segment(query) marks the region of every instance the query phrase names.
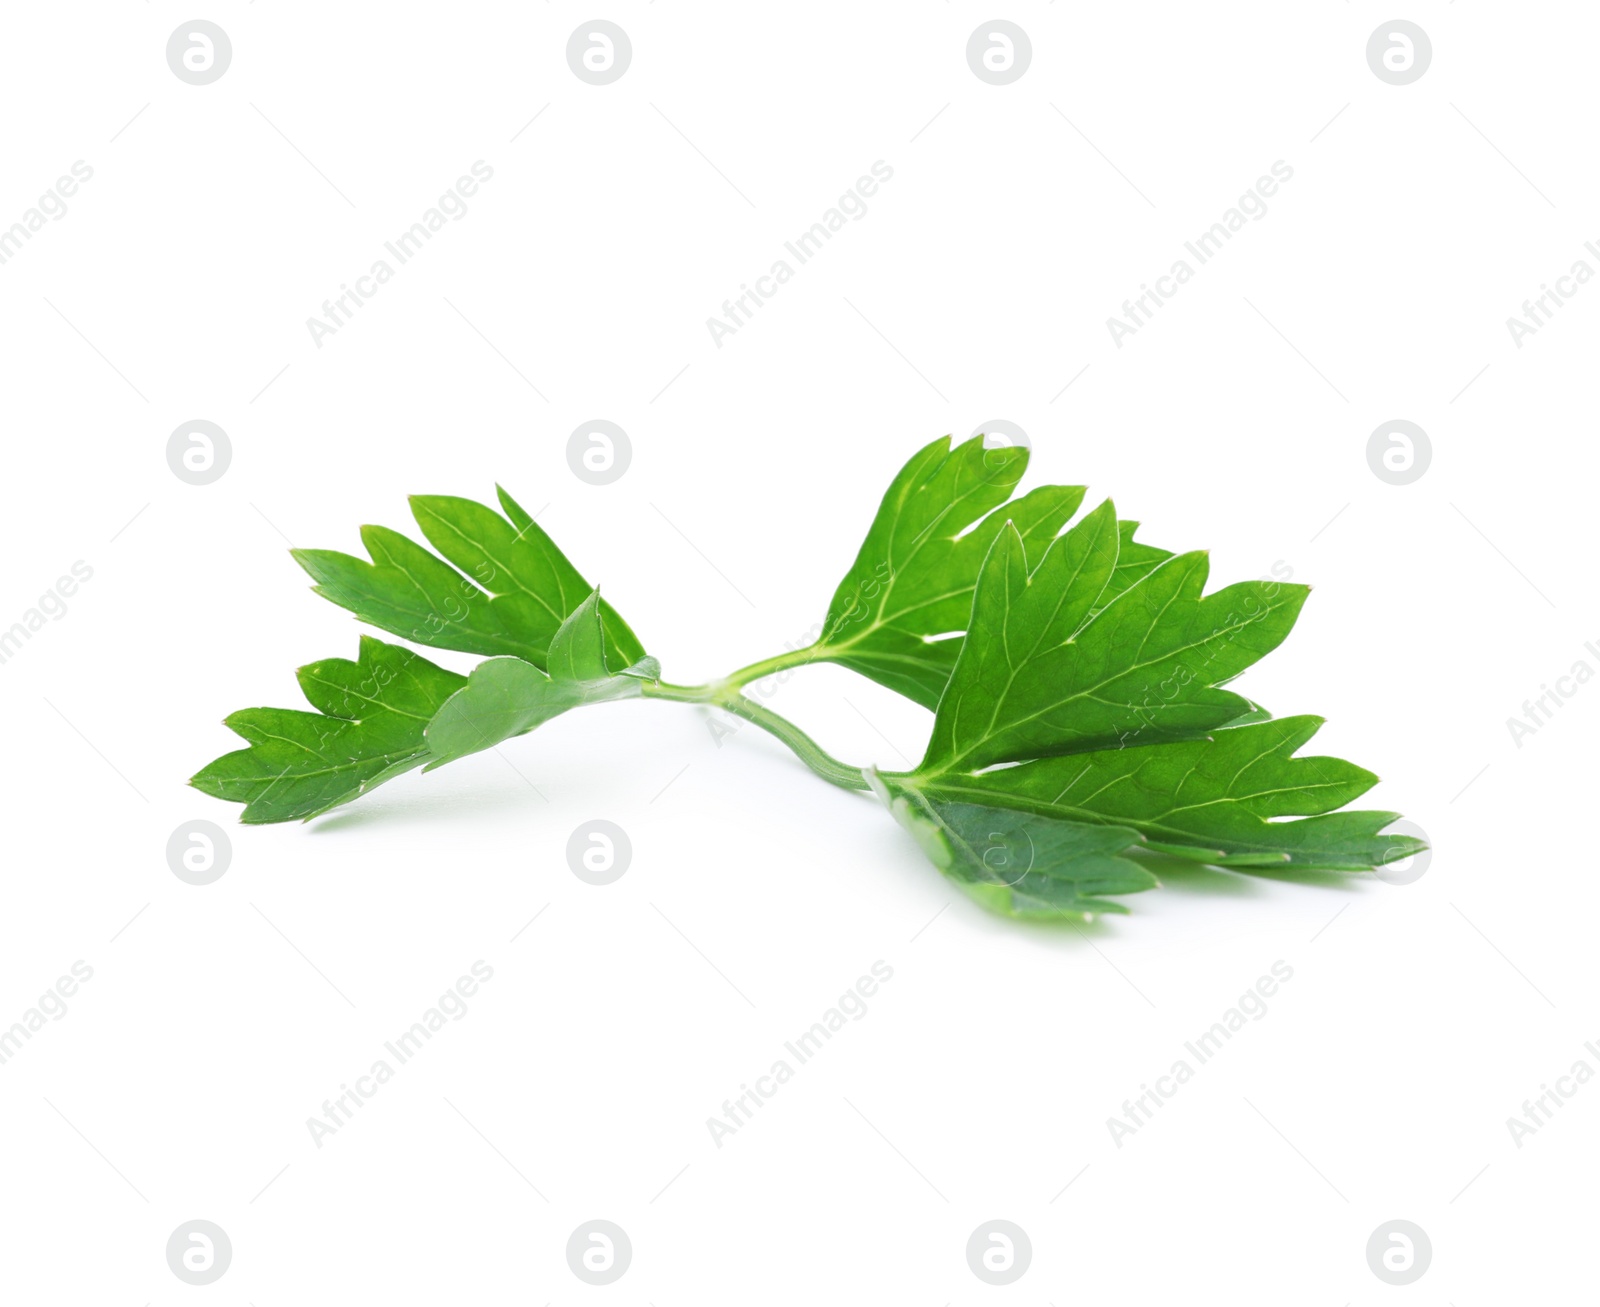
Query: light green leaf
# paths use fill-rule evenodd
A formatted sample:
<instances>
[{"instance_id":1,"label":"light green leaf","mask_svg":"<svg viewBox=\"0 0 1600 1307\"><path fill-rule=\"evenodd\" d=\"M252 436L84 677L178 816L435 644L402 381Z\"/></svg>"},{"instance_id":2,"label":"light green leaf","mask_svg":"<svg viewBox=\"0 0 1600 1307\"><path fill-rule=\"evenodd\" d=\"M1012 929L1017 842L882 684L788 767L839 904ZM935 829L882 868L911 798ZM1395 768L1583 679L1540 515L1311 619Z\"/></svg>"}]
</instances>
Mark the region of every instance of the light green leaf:
<instances>
[{"instance_id":1,"label":"light green leaf","mask_svg":"<svg viewBox=\"0 0 1600 1307\"><path fill-rule=\"evenodd\" d=\"M551 640L547 661L548 671L553 678L576 681L604 678L610 675L607 663L607 644L601 616L599 592L596 588L563 622Z\"/></svg>"},{"instance_id":2,"label":"light green leaf","mask_svg":"<svg viewBox=\"0 0 1600 1307\"><path fill-rule=\"evenodd\" d=\"M557 679L529 662L514 658L494 658L477 665L464 686L441 706L424 733L432 757L425 770L494 746L513 736L522 734L579 705L640 697L644 683L635 675L604 676L592 679Z\"/></svg>"},{"instance_id":3,"label":"light green leaf","mask_svg":"<svg viewBox=\"0 0 1600 1307\"><path fill-rule=\"evenodd\" d=\"M475 668L464 687L443 705L423 733L433 755L426 770L527 732L576 706L641 696L644 682L659 679L659 662L648 656L614 676L608 669L607 641L598 590L592 591L564 621L550 642L548 672L517 658L493 658Z\"/></svg>"},{"instance_id":4,"label":"light green leaf","mask_svg":"<svg viewBox=\"0 0 1600 1307\"><path fill-rule=\"evenodd\" d=\"M430 758L423 734L428 721L467 679L431 663L407 649L363 635L357 662L334 658L301 667L296 675L308 700L318 712L253 707L230 714L224 723L250 743L250 747L219 757L194 776L190 783L208 795L246 804L241 820L253 824L312 817L353 799Z\"/></svg>"},{"instance_id":5,"label":"light green leaf","mask_svg":"<svg viewBox=\"0 0 1600 1307\"><path fill-rule=\"evenodd\" d=\"M1173 556L1172 552L1134 540L1134 536L1140 524L1133 521L1118 521L1119 547L1116 566L1105 588L1097 600L1091 613L1097 612L1150 573L1155 567Z\"/></svg>"}]
</instances>

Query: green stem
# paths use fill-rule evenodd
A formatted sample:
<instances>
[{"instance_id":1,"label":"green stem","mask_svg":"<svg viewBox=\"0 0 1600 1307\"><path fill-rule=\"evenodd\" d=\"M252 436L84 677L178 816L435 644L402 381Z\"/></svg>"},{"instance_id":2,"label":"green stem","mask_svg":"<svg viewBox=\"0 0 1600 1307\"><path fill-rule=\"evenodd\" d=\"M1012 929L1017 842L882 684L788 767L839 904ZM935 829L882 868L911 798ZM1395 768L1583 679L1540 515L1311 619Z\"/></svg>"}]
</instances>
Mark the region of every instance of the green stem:
<instances>
[{"instance_id":1,"label":"green stem","mask_svg":"<svg viewBox=\"0 0 1600 1307\"><path fill-rule=\"evenodd\" d=\"M809 665L819 660L820 641L811 645L768 657L739 669L716 681L696 686L678 686L663 682L652 683L654 688L646 691L646 695L686 702L714 702L721 696L736 692L748 684L791 669Z\"/></svg>"},{"instance_id":2,"label":"green stem","mask_svg":"<svg viewBox=\"0 0 1600 1307\"><path fill-rule=\"evenodd\" d=\"M815 643L809 646L772 656L749 665L730 674L719 683L719 688L737 689L768 676L817 661L819 645Z\"/></svg>"},{"instance_id":3,"label":"green stem","mask_svg":"<svg viewBox=\"0 0 1600 1307\"><path fill-rule=\"evenodd\" d=\"M832 784L851 790L866 791L869 786L860 769L833 757L789 720L742 695L737 694L717 701L718 705L734 715L744 718L782 741L814 772Z\"/></svg>"},{"instance_id":4,"label":"green stem","mask_svg":"<svg viewBox=\"0 0 1600 1307\"><path fill-rule=\"evenodd\" d=\"M641 687L644 697L718 707L763 729L784 743L815 773L832 784L851 790L864 791L870 789L860 769L835 758L786 718L739 693L738 686L804 660L804 650L758 662L714 685L691 687L662 682L644 682Z\"/></svg>"}]
</instances>

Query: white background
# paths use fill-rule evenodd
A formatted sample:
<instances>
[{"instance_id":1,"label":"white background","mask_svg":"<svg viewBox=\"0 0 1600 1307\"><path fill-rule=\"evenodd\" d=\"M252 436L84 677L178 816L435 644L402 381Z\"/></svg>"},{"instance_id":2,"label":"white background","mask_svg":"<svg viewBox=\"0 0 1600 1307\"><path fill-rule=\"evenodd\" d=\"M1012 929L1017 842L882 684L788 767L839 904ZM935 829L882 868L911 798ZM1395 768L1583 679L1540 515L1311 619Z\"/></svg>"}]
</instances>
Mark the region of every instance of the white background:
<instances>
[{"instance_id":1,"label":"white background","mask_svg":"<svg viewBox=\"0 0 1600 1307\"><path fill-rule=\"evenodd\" d=\"M0 627L19 619L76 559L94 576L0 671L8 745L0 1025L10 1025L79 958L95 975L0 1071L6 1127L0 1297L20 1303L1147 1303L1509 1303L1587 1298L1600 1086L1586 1085L1519 1150L1505 1124L1600 1038L1594 980L1593 685L1517 748L1505 722L1600 639L1593 589L1593 367L1600 289L1585 288L1519 350L1505 322L1600 237L1593 145L1595 14L1583 6L1413 5L1434 61L1412 86L1385 85L1364 57L1386 5L810 4L212 5L234 59L212 86L180 82L163 55L188 6L8 6L0 49L0 225L14 222L80 158L95 175L0 271L7 461ZM1029 432L1036 483L1086 483L1167 548L1210 547L1215 585L1289 568L1316 589L1292 638L1240 685L1275 712L1326 715L1316 744L1384 777L1365 805L1403 810L1436 846L1426 875L1402 889L1364 877L1291 883L1199 872L1131 900L1132 915L1081 931L1022 929L954 895L876 804L827 787L752 727L718 742L698 709L648 702L594 708L310 824L246 829L184 779L238 741L217 723L243 705L301 706L292 668L354 651L360 627L311 594L285 543L354 550L361 521L408 528L404 494L513 491L626 616L675 682L699 682L798 641L821 616L893 471L926 440L1002 418ZM774 701L844 759L902 767L926 739L927 714L839 668L814 668L785 683ZM319 1150L305 1124L478 958L495 970L470 1007ZM719 1150L704 1124L879 958L895 975L848 1028ZM469 208L319 349L305 323L479 159L495 171ZM1150 1124L1115 1147L1106 1124L1280 958L1295 978ZM720 350L704 324L880 158L894 179ZM1281 158L1294 179L1120 350L1105 322ZM1034 1260L1016 1285L990 1289L967 1269L967 1235L996 1216L1028 1231ZM630 832L634 861L612 887L581 884L565 864L568 834L598 816ZM193 1217L229 1232L233 1264L210 1288L181 1285L165 1263L167 1235ZM579 82L564 58L573 27L601 15L628 30L634 61L612 86ZM634 460L615 485L587 486L566 465L568 434L593 417L623 425ZM184 485L166 467L167 436L193 417L228 431L233 463L212 486ZM231 868L203 889L167 869L167 836L199 816L229 826ZM632 1268L608 1289L572 1277L566 1237L594 1216L629 1232ZM1434 446L1427 474L1396 488L1368 469L1368 435L1395 417L1420 423ZM967 36L1000 15L1032 36L1028 73L998 88L968 70ZM1428 1231L1433 1266L1407 1289L1368 1270L1367 1236L1394 1217Z\"/></svg>"}]
</instances>

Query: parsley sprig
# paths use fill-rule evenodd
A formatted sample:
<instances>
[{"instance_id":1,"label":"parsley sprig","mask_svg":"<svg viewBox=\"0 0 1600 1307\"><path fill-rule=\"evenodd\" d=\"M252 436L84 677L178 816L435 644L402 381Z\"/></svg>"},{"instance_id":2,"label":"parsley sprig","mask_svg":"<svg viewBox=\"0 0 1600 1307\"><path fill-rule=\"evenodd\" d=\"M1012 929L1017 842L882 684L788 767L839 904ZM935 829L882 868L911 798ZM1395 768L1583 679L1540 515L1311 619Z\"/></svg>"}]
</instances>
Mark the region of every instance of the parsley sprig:
<instances>
[{"instance_id":1,"label":"parsley sprig","mask_svg":"<svg viewBox=\"0 0 1600 1307\"><path fill-rule=\"evenodd\" d=\"M327 550L294 550L321 594L367 623L416 644L485 656L465 678L400 645L363 635L357 660L329 659L300 669L299 682L313 710L246 708L225 721L249 746L212 761L191 782L207 794L244 804L244 822L314 818L413 768L428 770L501 743L576 707L636 697L717 707L776 736L824 781L878 796L947 877L985 906L1014 917L1080 920L1127 909L1114 897L1156 886L1150 853L1244 871L1366 871L1422 851L1420 840L1382 833L1398 814L1344 809L1377 782L1372 773L1340 759L1299 755L1322 721L1306 715L1279 719L1224 686L1284 641L1307 597L1306 587L1275 581L1244 581L1207 593L1208 561L1204 552L1173 553L1143 543L1108 499L1083 515L1084 487L1045 486L1013 498L1029 458L1026 448L987 448L980 436L955 446L943 438L921 449L895 476L812 644L759 661L705 686L671 684L629 626L504 489L499 511L459 497L415 496L410 507L430 550L385 527L362 528L367 559ZM816 662L840 663L933 711L926 755L908 772L884 772L836 759L795 724L743 692L752 682Z\"/></svg>"}]
</instances>

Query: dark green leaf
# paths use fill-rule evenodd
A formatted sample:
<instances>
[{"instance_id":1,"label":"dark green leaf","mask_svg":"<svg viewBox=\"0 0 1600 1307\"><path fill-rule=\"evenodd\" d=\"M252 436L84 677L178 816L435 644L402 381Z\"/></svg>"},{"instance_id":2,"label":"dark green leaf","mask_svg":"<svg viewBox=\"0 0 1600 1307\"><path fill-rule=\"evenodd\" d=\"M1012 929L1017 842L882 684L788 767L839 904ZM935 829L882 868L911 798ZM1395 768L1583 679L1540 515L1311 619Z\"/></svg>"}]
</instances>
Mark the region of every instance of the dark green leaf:
<instances>
[{"instance_id":1,"label":"dark green leaf","mask_svg":"<svg viewBox=\"0 0 1600 1307\"><path fill-rule=\"evenodd\" d=\"M1116 823L1139 832L1153 849L1223 866L1340 870L1364 870L1420 852L1422 843L1405 836L1379 834L1398 814L1378 811L1334 812L1364 794L1378 779L1363 768L1335 757L1294 757L1323 722L1315 716L1296 716L1219 729L1204 739L1042 758L980 773L950 773L914 781L932 795L950 802L992 803L1074 820Z\"/></svg>"},{"instance_id":2,"label":"dark green leaf","mask_svg":"<svg viewBox=\"0 0 1600 1307\"><path fill-rule=\"evenodd\" d=\"M1126 913L1126 907L1102 896L1126 894L1154 887L1159 883L1148 870L1120 855L1140 842L1133 830L969 802L942 800L898 779L881 777L869 770L868 782L939 870L985 907L1009 916L1033 919L1089 920L1099 913Z\"/></svg>"}]
</instances>

